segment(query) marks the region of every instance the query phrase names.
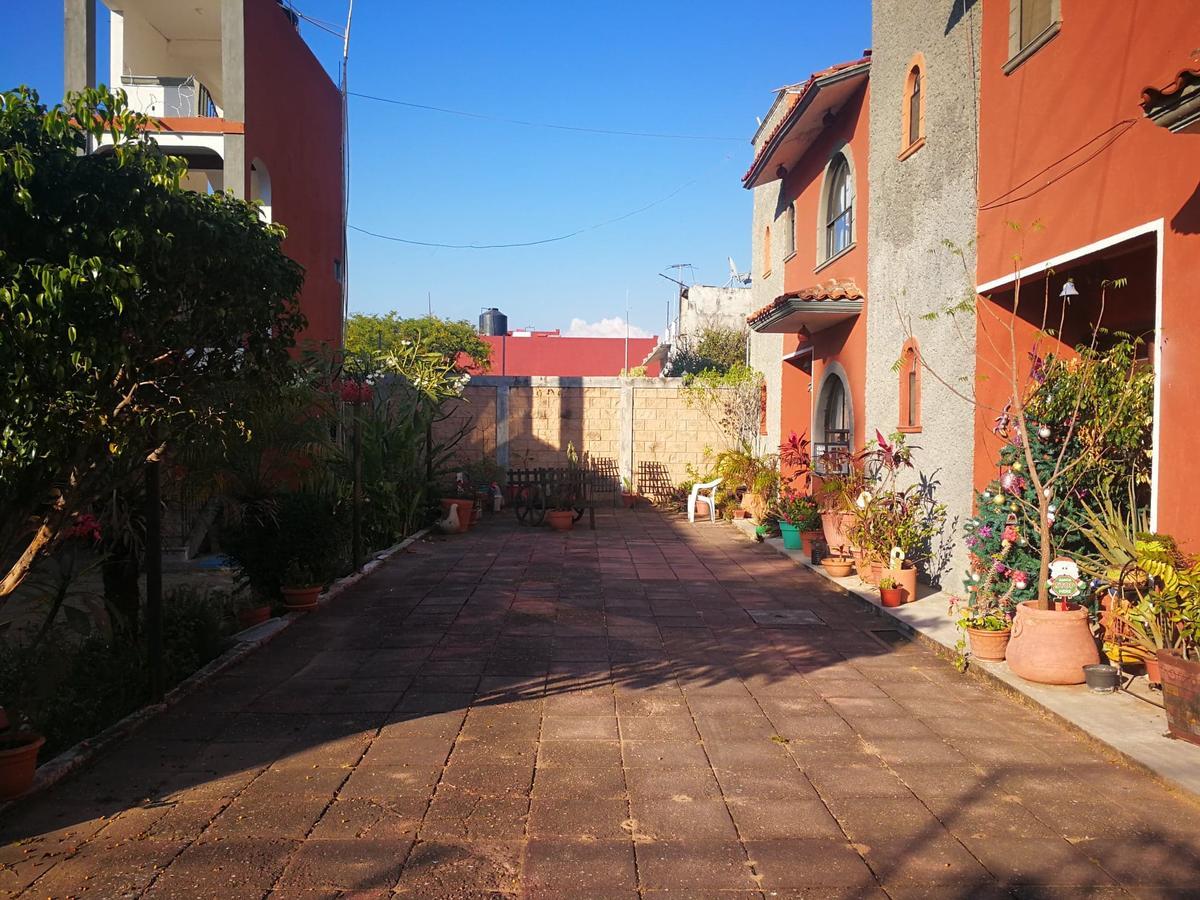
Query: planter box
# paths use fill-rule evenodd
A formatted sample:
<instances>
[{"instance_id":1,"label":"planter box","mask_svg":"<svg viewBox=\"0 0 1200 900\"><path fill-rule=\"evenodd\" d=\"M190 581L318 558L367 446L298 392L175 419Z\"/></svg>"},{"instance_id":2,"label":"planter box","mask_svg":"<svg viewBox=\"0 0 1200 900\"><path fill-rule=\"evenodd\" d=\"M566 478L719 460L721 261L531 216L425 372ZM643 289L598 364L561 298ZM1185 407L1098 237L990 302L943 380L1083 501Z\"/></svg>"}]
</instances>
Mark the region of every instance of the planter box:
<instances>
[{"instance_id":1,"label":"planter box","mask_svg":"<svg viewBox=\"0 0 1200 900\"><path fill-rule=\"evenodd\" d=\"M1163 697L1169 731L1174 737L1200 745L1200 662L1188 660L1171 652L1159 651L1157 656L1161 671Z\"/></svg>"}]
</instances>

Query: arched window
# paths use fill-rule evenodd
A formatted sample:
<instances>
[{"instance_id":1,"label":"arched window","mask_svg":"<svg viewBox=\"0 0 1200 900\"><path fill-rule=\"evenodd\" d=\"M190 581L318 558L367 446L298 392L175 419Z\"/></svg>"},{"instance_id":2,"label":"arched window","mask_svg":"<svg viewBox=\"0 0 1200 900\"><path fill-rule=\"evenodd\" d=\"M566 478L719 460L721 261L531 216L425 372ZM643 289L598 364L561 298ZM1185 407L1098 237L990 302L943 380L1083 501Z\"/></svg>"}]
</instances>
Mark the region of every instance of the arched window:
<instances>
[{"instance_id":1,"label":"arched window","mask_svg":"<svg viewBox=\"0 0 1200 900\"><path fill-rule=\"evenodd\" d=\"M265 164L261 159L256 158L251 162L250 181L250 200L260 202L260 214L263 220L268 223L272 222L272 191L270 174Z\"/></svg>"},{"instance_id":2,"label":"arched window","mask_svg":"<svg viewBox=\"0 0 1200 900\"><path fill-rule=\"evenodd\" d=\"M903 433L917 433L921 431L920 405L921 401L920 352L916 339L909 339L904 345L901 354L899 372L899 413L898 430Z\"/></svg>"},{"instance_id":3,"label":"arched window","mask_svg":"<svg viewBox=\"0 0 1200 900\"><path fill-rule=\"evenodd\" d=\"M825 233L825 258L829 259L847 249L853 241L853 191L850 167L845 156L839 152L830 162L827 189Z\"/></svg>"},{"instance_id":4,"label":"arched window","mask_svg":"<svg viewBox=\"0 0 1200 900\"><path fill-rule=\"evenodd\" d=\"M787 241L786 248L788 257L797 251L796 228L796 206L794 202L788 206L786 213L787 233L786 231Z\"/></svg>"},{"instance_id":5,"label":"arched window","mask_svg":"<svg viewBox=\"0 0 1200 900\"><path fill-rule=\"evenodd\" d=\"M914 67L910 72L909 119L909 129L908 140L910 144L915 143L920 137L921 72L919 68Z\"/></svg>"},{"instance_id":6,"label":"arched window","mask_svg":"<svg viewBox=\"0 0 1200 900\"><path fill-rule=\"evenodd\" d=\"M821 474L832 474L847 471L854 431L852 403L844 373L839 364L831 363L827 367L823 377L814 416L814 429L815 437L813 455L816 470Z\"/></svg>"},{"instance_id":7,"label":"arched window","mask_svg":"<svg viewBox=\"0 0 1200 900\"><path fill-rule=\"evenodd\" d=\"M925 96L927 88L925 73L925 63L923 54L916 53L910 62L906 77L902 111L902 119L903 131L900 158L904 159L923 146L925 135Z\"/></svg>"},{"instance_id":8,"label":"arched window","mask_svg":"<svg viewBox=\"0 0 1200 900\"><path fill-rule=\"evenodd\" d=\"M762 277L769 275L771 271L771 228L768 224L764 230L763 247L762 257L763 261Z\"/></svg>"}]
</instances>

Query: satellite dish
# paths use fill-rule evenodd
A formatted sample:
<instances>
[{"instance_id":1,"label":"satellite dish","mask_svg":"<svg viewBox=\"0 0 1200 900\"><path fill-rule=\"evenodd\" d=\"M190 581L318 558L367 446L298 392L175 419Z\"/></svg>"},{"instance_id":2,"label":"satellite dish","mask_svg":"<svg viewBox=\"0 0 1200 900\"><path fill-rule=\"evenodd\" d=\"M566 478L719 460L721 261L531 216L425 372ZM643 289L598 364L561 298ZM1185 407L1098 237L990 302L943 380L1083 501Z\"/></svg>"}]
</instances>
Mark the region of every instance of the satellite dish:
<instances>
[{"instance_id":1,"label":"satellite dish","mask_svg":"<svg viewBox=\"0 0 1200 900\"><path fill-rule=\"evenodd\" d=\"M748 286L751 284L751 273L740 273L737 269L736 265L732 257L727 257L730 275L725 287L733 287L737 285Z\"/></svg>"}]
</instances>

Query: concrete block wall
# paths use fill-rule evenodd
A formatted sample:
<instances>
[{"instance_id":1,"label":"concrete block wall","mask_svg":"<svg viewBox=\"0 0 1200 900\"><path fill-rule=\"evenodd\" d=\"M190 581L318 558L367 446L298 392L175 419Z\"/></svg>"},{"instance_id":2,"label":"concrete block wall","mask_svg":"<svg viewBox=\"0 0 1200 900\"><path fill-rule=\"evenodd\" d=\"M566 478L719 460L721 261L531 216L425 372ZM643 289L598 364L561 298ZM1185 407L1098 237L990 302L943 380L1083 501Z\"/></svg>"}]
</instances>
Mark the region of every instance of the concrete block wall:
<instances>
[{"instance_id":1,"label":"concrete block wall","mask_svg":"<svg viewBox=\"0 0 1200 900\"><path fill-rule=\"evenodd\" d=\"M661 494L689 477L689 464L702 473L706 468L705 450L722 450L727 444L715 421L721 414L689 403L680 379L572 378L480 376L471 380L462 400L448 407L448 416L436 426L435 435L443 440L468 423L469 432L456 448L455 457L464 463L486 456L509 468L562 466L565 462L568 443L590 458L615 460L623 476L630 477L644 493Z\"/></svg>"}]
</instances>

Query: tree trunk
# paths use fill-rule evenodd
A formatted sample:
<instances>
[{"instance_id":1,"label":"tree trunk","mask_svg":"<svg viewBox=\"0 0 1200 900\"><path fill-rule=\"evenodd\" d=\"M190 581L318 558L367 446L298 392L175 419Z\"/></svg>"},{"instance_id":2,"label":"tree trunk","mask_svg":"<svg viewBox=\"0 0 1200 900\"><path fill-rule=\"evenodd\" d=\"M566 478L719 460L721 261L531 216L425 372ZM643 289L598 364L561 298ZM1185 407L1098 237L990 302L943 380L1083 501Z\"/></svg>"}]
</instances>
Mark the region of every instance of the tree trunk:
<instances>
[{"instance_id":1,"label":"tree trunk","mask_svg":"<svg viewBox=\"0 0 1200 900\"><path fill-rule=\"evenodd\" d=\"M141 602L139 579L140 571L136 556L127 546L111 549L101 566L105 601L116 614L114 622L114 632L118 632L131 641L138 640Z\"/></svg>"},{"instance_id":2,"label":"tree trunk","mask_svg":"<svg viewBox=\"0 0 1200 900\"><path fill-rule=\"evenodd\" d=\"M1051 548L1050 525L1048 519L1048 505L1043 493L1039 496L1040 538L1040 553L1038 581L1038 608L1042 610L1048 610L1052 608L1050 600L1048 581L1049 575L1049 566L1051 559Z\"/></svg>"}]
</instances>

